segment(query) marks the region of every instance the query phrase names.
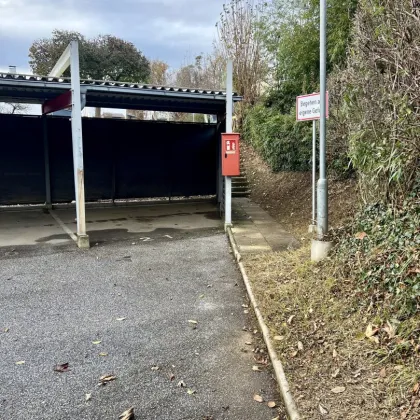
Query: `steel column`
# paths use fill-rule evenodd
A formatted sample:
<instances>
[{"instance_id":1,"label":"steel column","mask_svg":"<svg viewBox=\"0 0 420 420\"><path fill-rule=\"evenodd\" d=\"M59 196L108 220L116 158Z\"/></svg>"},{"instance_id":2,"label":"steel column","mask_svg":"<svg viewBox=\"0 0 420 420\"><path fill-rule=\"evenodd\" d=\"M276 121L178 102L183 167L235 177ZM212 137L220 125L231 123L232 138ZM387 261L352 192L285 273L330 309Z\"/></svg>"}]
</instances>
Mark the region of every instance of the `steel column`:
<instances>
[{"instance_id":1,"label":"steel column","mask_svg":"<svg viewBox=\"0 0 420 420\"><path fill-rule=\"evenodd\" d=\"M45 114L41 117L42 119L43 134L44 154L45 176L46 202L45 202L46 208L52 208L51 192L50 171L49 145L48 138L47 118Z\"/></svg>"},{"instance_id":2,"label":"steel column","mask_svg":"<svg viewBox=\"0 0 420 420\"><path fill-rule=\"evenodd\" d=\"M328 231L328 187L326 175L326 72L327 40L327 9L326 0L321 0L320 3L320 149L319 153L320 171L320 177L318 183L317 200L318 210L317 212L318 216L317 220L318 228L318 239L322 240Z\"/></svg>"},{"instance_id":3,"label":"steel column","mask_svg":"<svg viewBox=\"0 0 420 420\"><path fill-rule=\"evenodd\" d=\"M226 133L232 133L233 104L233 64L232 60L228 60L227 65L226 90ZM226 176L225 179L225 226L228 226L232 224L232 181L231 177Z\"/></svg>"},{"instance_id":4,"label":"steel column","mask_svg":"<svg viewBox=\"0 0 420 420\"><path fill-rule=\"evenodd\" d=\"M77 222L77 228L78 246L84 248L89 247L89 240L86 234L85 199L84 176L83 151L82 125L81 108L80 75L78 42L73 40L70 44L70 58L71 80L72 104L71 120L72 138L73 153L74 175Z\"/></svg>"}]
</instances>

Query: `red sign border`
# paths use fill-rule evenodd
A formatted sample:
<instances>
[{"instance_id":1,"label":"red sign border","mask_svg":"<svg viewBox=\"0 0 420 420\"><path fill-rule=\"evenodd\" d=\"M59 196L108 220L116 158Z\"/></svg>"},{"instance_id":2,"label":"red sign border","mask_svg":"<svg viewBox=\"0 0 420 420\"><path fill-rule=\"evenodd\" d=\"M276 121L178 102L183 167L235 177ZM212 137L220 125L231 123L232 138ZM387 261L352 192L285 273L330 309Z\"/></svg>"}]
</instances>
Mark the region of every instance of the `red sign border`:
<instances>
[{"instance_id":1,"label":"red sign border","mask_svg":"<svg viewBox=\"0 0 420 420\"><path fill-rule=\"evenodd\" d=\"M319 118L307 118L299 119L298 116L298 100L302 98L306 98L320 95L320 93L312 93L314 94L301 95L296 97L296 121L317 121L321 119ZM326 91L326 118L329 118L329 91Z\"/></svg>"}]
</instances>

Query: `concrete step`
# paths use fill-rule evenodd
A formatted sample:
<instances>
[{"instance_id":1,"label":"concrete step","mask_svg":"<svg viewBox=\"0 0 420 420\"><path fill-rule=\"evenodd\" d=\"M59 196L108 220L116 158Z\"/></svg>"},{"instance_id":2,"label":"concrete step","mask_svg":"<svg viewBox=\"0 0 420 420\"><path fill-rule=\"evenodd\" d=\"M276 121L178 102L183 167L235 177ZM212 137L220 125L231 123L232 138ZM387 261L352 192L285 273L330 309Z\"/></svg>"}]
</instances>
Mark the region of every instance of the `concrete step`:
<instances>
[{"instance_id":1,"label":"concrete step","mask_svg":"<svg viewBox=\"0 0 420 420\"><path fill-rule=\"evenodd\" d=\"M244 180L232 180L232 186L240 186L244 185L247 186L249 185L248 181Z\"/></svg>"},{"instance_id":2,"label":"concrete step","mask_svg":"<svg viewBox=\"0 0 420 420\"><path fill-rule=\"evenodd\" d=\"M242 176L242 175L240 176L232 177L232 181L235 182L233 181L247 182L247 180L246 176Z\"/></svg>"},{"instance_id":3,"label":"concrete step","mask_svg":"<svg viewBox=\"0 0 420 420\"><path fill-rule=\"evenodd\" d=\"M233 191L232 189L232 197L248 197L250 195L250 191L249 190L243 191Z\"/></svg>"}]
</instances>

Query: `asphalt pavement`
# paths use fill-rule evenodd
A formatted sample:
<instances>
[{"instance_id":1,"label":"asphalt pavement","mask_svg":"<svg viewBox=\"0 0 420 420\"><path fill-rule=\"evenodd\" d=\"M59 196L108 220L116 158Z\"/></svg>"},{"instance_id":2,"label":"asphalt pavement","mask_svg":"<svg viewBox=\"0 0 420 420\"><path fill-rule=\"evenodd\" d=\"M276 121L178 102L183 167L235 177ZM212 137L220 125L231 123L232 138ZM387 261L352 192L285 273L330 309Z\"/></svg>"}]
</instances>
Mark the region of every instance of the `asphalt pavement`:
<instances>
[{"instance_id":1,"label":"asphalt pavement","mask_svg":"<svg viewBox=\"0 0 420 420\"><path fill-rule=\"evenodd\" d=\"M261 373L251 368L266 355L252 351L259 345L252 315L248 313L246 295L239 272L228 249L227 239L223 233L210 231L187 239L177 239L168 234L145 241L124 241L101 244L86 251L77 250L72 244L61 247L37 248L37 253L25 248L17 248L0 254L0 418L17 420L116 419L124 411L133 406L136 419L200 420L209 419L271 420L278 415L277 410L267 407L267 401L279 402L275 384L269 367L259 364ZM102 375L114 375L115 379L104 385L99 385ZM64 363L69 363L69 371L57 372L53 368ZM254 401L254 394L262 396L264 403Z\"/></svg>"}]
</instances>

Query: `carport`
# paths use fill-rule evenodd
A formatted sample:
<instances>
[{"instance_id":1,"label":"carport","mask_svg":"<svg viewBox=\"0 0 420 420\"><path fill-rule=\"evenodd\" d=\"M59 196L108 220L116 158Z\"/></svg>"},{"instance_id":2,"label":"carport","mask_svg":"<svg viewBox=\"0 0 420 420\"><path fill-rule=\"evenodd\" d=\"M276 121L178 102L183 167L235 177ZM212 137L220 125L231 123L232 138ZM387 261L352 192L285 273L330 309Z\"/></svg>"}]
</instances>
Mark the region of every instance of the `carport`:
<instances>
[{"instance_id":1,"label":"carport","mask_svg":"<svg viewBox=\"0 0 420 420\"><path fill-rule=\"evenodd\" d=\"M242 99L232 92L232 66L228 63L227 92L104 81L79 80L78 42L71 42L49 76L32 76L0 73L0 101L42 104L43 116L0 115L0 142L2 149L0 156L0 206L38 204L50 209L54 204L75 202L77 226L77 242L79 247L89 247L89 238L86 230L85 201L92 202L168 197L215 196L225 215L225 224L231 224L231 199L230 178L221 176L221 133L231 131L233 102ZM96 107L209 114L217 116L217 124L199 124L149 121L81 118L83 106ZM63 108L71 108L71 119L48 115ZM72 78L60 77L70 65Z\"/></svg>"}]
</instances>

